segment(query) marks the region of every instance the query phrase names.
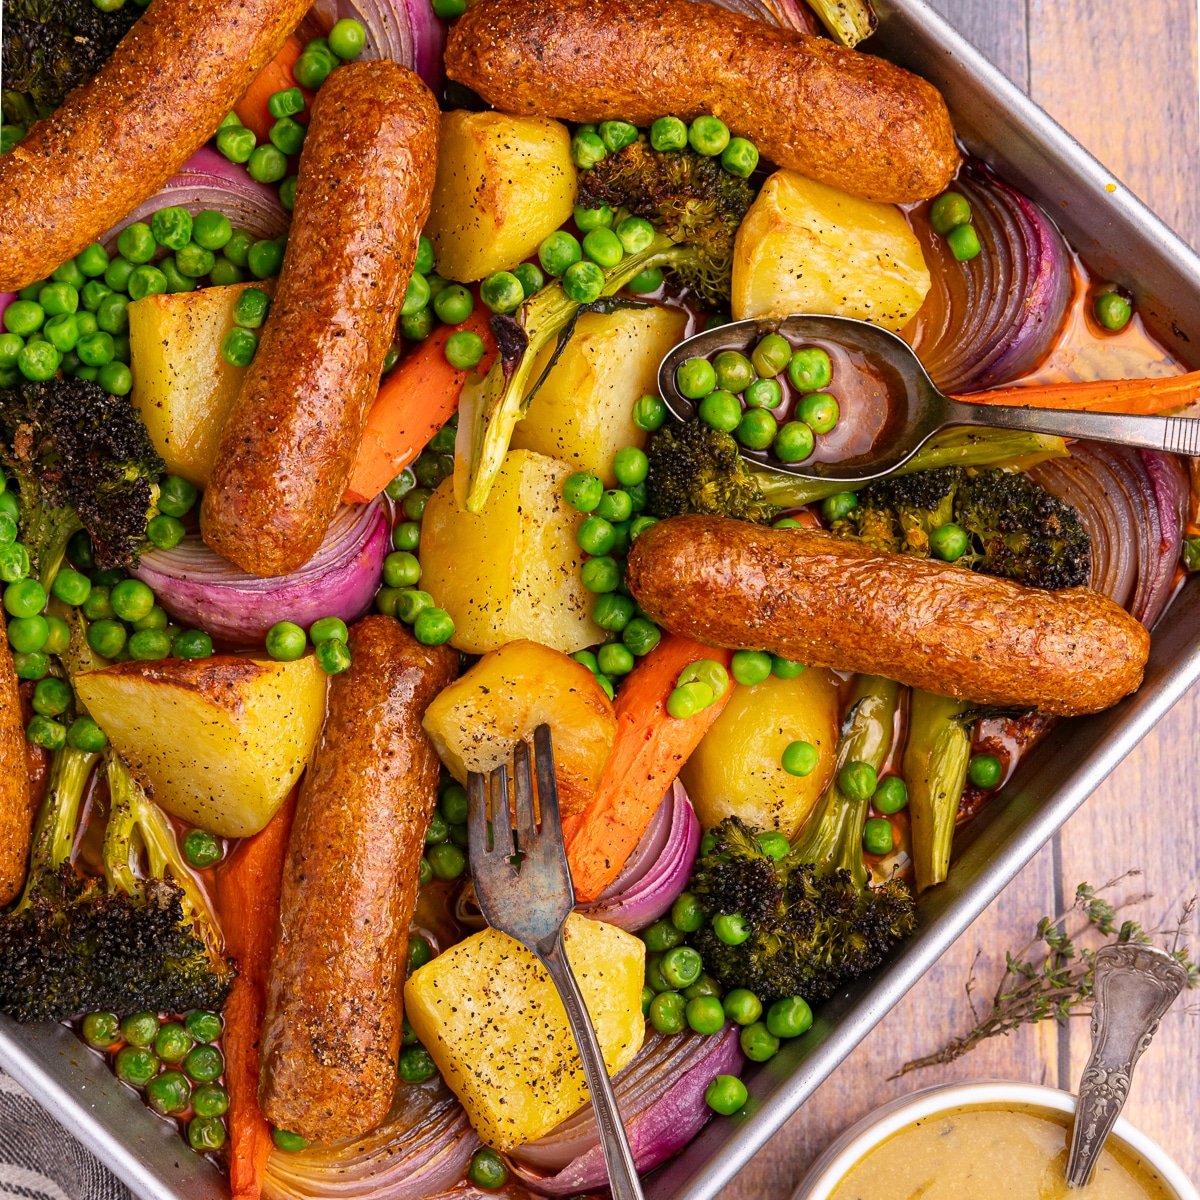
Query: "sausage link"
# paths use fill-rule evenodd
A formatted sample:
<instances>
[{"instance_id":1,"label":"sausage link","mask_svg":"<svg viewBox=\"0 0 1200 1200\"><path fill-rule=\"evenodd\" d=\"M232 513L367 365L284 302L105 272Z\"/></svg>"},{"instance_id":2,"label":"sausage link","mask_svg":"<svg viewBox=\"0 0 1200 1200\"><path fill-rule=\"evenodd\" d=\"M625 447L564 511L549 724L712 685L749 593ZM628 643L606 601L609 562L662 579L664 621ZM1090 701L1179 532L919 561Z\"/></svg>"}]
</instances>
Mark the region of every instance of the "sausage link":
<instances>
[{"instance_id":1,"label":"sausage link","mask_svg":"<svg viewBox=\"0 0 1200 1200\"><path fill-rule=\"evenodd\" d=\"M248 572L262 576L287 574L306 563L320 546L346 487L413 266L420 230L428 214L435 175L439 115L434 97L414 73L390 61L346 65L331 76L317 95L300 163L295 210L281 274L262 339L223 434L201 510L201 531L210 547Z\"/></svg>"},{"instance_id":2,"label":"sausage link","mask_svg":"<svg viewBox=\"0 0 1200 1200\"><path fill-rule=\"evenodd\" d=\"M94 78L70 94L55 113L34 125L27 136L0 160L0 291L14 291L49 275L54 269L87 246L160 188L213 133L262 67L271 60L308 9L311 0L154 0Z\"/></svg>"},{"instance_id":3,"label":"sausage link","mask_svg":"<svg viewBox=\"0 0 1200 1200\"><path fill-rule=\"evenodd\" d=\"M352 665L331 681L326 725L299 794L283 878L279 933L269 973L259 1094L263 1114L277 1126L318 1141L358 1136L383 1121L393 1099L401 1031L401 999L410 924L415 908L424 834L435 803L440 763L420 723L428 703L455 676L459 656L448 647L423 647L394 619L378 616L362 619L351 631Z\"/></svg>"},{"instance_id":4,"label":"sausage link","mask_svg":"<svg viewBox=\"0 0 1200 1200\"><path fill-rule=\"evenodd\" d=\"M29 776L18 684L11 653L5 633L3 616L0 614L0 909L19 895L24 884L31 833L31 815Z\"/></svg>"},{"instance_id":5,"label":"sausage link","mask_svg":"<svg viewBox=\"0 0 1200 1200\"><path fill-rule=\"evenodd\" d=\"M643 533L630 549L627 577L630 590L643 609L671 632L723 647L760 649L812 665L877 674L933 692L988 704L1037 708L1047 714L1070 715L1104 710L1139 686L1149 650L1149 634L1142 625L1112 601L1087 588L1046 591L929 560L877 552L826 533L804 529L772 530L728 519L688 516L661 521Z\"/></svg>"},{"instance_id":6,"label":"sausage link","mask_svg":"<svg viewBox=\"0 0 1200 1200\"><path fill-rule=\"evenodd\" d=\"M926 81L882 59L842 48L824 39L774 27L692 0L481 0L452 27L445 56L447 74L502 110L586 122L620 118L644 126L667 113L689 120L708 112L722 119L734 133L752 139L767 160L854 194L892 203L917 201L942 191L960 163L950 118L940 93Z\"/></svg>"}]
</instances>

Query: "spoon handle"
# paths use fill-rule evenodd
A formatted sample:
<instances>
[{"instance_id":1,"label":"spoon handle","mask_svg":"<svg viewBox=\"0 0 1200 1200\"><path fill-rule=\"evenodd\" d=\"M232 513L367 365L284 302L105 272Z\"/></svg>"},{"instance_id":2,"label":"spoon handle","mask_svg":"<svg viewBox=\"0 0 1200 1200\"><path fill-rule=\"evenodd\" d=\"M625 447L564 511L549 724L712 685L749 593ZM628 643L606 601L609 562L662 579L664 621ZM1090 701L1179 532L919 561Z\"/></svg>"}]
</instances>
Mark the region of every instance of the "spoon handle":
<instances>
[{"instance_id":1,"label":"spoon handle","mask_svg":"<svg viewBox=\"0 0 1200 1200\"><path fill-rule=\"evenodd\" d=\"M950 405L947 423L957 425L975 425L1099 441L1200 457L1200 418L1133 415L971 403L956 401Z\"/></svg>"},{"instance_id":2,"label":"spoon handle","mask_svg":"<svg viewBox=\"0 0 1200 1200\"><path fill-rule=\"evenodd\" d=\"M1105 947L1096 953L1094 972L1094 1003L1091 1020L1092 1050L1080 1082L1067 1171L1068 1187L1086 1187L1105 1143L1128 1096L1134 1066L1158 1029L1159 1022L1187 981L1187 972L1181 964L1159 948L1129 942Z\"/></svg>"}]
</instances>

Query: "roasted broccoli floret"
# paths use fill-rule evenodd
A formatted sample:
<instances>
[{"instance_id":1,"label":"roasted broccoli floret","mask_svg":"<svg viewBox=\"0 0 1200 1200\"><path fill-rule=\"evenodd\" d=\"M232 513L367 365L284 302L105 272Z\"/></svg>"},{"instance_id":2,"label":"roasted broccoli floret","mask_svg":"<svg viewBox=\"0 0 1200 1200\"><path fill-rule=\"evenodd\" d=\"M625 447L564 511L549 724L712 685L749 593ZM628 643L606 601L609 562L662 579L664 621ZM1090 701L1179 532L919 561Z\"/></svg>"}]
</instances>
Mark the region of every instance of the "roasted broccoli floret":
<instances>
[{"instance_id":1,"label":"roasted broccoli floret","mask_svg":"<svg viewBox=\"0 0 1200 1200\"><path fill-rule=\"evenodd\" d=\"M90 0L4 0L2 68L4 81L3 110L5 123L27 125L57 108L69 91L90 79L100 69L145 7L134 2L104 13Z\"/></svg>"},{"instance_id":2,"label":"roasted broccoli floret","mask_svg":"<svg viewBox=\"0 0 1200 1200\"><path fill-rule=\"evenodd\" d=\"M136 563L158 497L158 479L164 468L134 407L126 397L112 396L95 383L71 378L40 383L24 382L19 387L0 392L0 461L16 479L20 495L21 537L34 568L45 583L56 573L71 534L82 528L89 533L94 557L100 567L123 567Z\"/></svg>"},{"instance_id":3,"label":"roasted broccoli floret","mask_svg":"<svg viewBox=\"0 0 1200 1200\"><path fill-rule=\"evenodd\" d=\"M29 874L22 899L0 919L0 1010L22 1022L66 1019L83 1011L180 1011L221 1006L234 972L221 951L220 936L203 892L182 857L169 820L146 796L117 757L109 753L106 770L111 800L104 842L104 877L84 875L70 862L82 805L98 755L68 747L56 752L47 794L36 824Z\"/></svg>"},{"instance_id":4,"label":"roasted broccoli floret","mask_svg":"<svg viewBox=\"0 0 1200 1200\"><path fill-rule=\"evenodd\" d=\"M647 511L660 518L693 513L725 516L756 522L770 522L780 511L764 499L753 472L740 457L738 445L729 434L714 429L699 419L682 425L665 426L656 433L648 449Z\"/></svg>"},{"instance_id":5,"label":"roasted broccoli floret","mask_svg":"<svg viewBox=\"0 0 1200 1200\"><path fill-rule=\"evenodd\" d=\"M890 477L867 485L858 493L858 506L830 527L836 534L865 542L875 549L929 556L931 532L950 522L960 527L968 536L967 550L955 563L979 572L1010 578L1031 586L1053 589L1084 585L1091 575L1090 538L1075 509L1020 472L996 469L976 470L951 467Z\"/></svg>"},{"instance_id":6,"label":"roasted broccoli floret","mask_svg":"<svg viewBox=\"0 0 1200 1200\"><path fill-rule=\"evenodd\" d=\"M669 265L680 282L694 291L708 304L716 306L728 303L735 235L754 197L750 183L727 172L716 158L703 156L690 149L668 152L654 151L643 136L579 174L579 204L591 209L606 204L646 219L691 252L674 258Z\"/></svg>"}]
</instances>

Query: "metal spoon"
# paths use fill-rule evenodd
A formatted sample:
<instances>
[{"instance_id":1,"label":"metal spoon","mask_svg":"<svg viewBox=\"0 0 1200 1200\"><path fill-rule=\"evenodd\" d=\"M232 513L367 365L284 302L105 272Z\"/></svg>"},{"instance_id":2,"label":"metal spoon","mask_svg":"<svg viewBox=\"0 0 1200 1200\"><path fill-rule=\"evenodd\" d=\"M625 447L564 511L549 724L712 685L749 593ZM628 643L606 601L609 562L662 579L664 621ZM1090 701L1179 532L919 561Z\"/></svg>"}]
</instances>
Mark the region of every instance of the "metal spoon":
<instances>
[{"instance_id":1,"label":"metal spoon","mask_svg":"<svg viewBox=\"0 0 1200 1200\"><path fill-rule=\"evenodd\" d=\"M681 421L695 417L695 403L682 396L676 384L676 369L686 360L697 356L707 358L724 348L747 352L766 333L779 332L797 347L811 341L827 341L863 355L887 376L893 406L883 440L863 454L836 462L783 463L771 457L771 468L802 478L857 484L879 477L906 463L933 435L950 426L978 426L1094 440L1196 456L1200 454L1200 418L1141 416L981 404L952 399L939 391L908 344L894 334L869 323L844 317L803 315L738 321L699 333L674 347L659 366L659 388L669 410ZM742 455L761 465L761 457Z\"/></svg>"},{"instance_id":2,"label":"metal spoon","mask_svg":"<svg viewBox=\"0 0 1200 1200\"><path fill-rule=\"evenodd\" d=\"M1068 1187L1086 1187L1107 1139L1128 1096L1133 1068L1156 1032L1161 1019L1188 980L1185 968L1165 951L1151 946L1126 943L1103 947L1095 957L1095 996L1091 1019L1092 1050L1080 1082L1067 1171Z\"/></svg>"}]
</instances>

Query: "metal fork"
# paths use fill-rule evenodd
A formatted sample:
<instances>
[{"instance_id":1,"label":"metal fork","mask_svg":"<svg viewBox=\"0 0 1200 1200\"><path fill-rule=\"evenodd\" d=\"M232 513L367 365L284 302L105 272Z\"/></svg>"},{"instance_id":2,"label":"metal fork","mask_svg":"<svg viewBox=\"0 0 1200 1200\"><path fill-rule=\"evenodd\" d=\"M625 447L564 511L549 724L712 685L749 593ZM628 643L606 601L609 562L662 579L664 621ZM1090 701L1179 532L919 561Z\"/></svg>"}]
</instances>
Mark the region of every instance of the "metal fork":
<instances>
[{"instance_id":1,"label":"metal fork","mask_svg":"<svg viewBox=\"0 0 1200 1200\"><path fill-rule=\"evenodd\" d=\"M538 826L529 745L518 741L512 766L515 792L516 846L513 837L507 765L498 767L488 775L470 772L468 845L472 874L479 905L489 924L525 945L543 962L562 999L580 1054L594 1109L614 1200L643 1200L638 1173L590 1017L564 950L563 925L574 906L574 893L562 835L550 727L543 723L534 732L538 802L542 819Z\"/></svg>"}]
</instances>

